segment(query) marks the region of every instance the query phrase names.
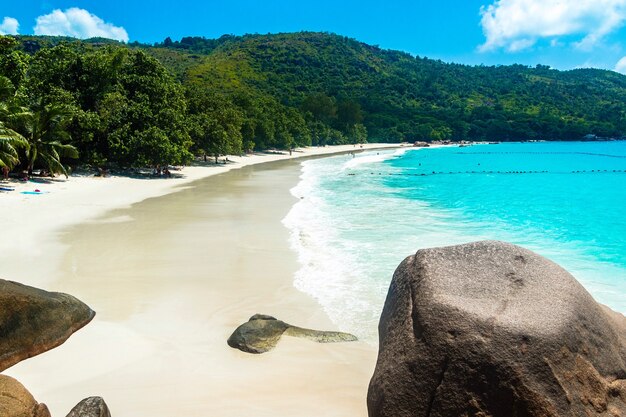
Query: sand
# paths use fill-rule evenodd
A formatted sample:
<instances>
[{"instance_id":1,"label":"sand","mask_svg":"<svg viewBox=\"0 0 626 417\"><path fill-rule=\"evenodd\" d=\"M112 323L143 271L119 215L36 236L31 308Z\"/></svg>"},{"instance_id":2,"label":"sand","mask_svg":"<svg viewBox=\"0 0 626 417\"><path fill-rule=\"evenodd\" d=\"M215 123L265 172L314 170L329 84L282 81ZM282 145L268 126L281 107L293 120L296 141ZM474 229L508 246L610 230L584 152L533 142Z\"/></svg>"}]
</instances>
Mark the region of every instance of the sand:
<instances>
[{"instance_id":1,"label":"sand","mask_svg":"<svg viewBox=\"0 0 626 417\"><path fill-rule=\"evenodd\" d=\"M93 394L105 397L114 417L207 416L367 416L365 399L376 356L376 348L363 342L324 345L285 336L273 352L254 356L227 347L226 340L233 330L255 313L270 314L295 325L328 330L337 330L311 298L293 288L293 276L298 267L295 254L288 245L288 230L280 223L296 200L288 190L298 182L299 162L260 163L290 158L287 154L228 157L234 162L225 166L196 166L184 168L177 179L151 179L76 177L47 184L21 184L16 191L0 194L2 241L0 245L0 277L51 290L68 292L82 299L98 313L95 320L58 348L10 368L4 372L19 379L39 400L50 407L53 417L65 416L78 401ZM307 149L291 157L355 150L352 146ZM40 195L25 195L18 192L32 188L45 192Z\"/></svg>"}]
</instances>

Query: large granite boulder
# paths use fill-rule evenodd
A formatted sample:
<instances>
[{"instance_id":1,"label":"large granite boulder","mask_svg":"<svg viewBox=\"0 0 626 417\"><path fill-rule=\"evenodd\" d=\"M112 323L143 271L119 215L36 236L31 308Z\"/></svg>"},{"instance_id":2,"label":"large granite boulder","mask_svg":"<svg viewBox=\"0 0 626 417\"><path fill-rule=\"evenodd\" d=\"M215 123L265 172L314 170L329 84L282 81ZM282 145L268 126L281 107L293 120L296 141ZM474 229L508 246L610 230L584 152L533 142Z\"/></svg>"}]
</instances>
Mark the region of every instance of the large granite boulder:
<instances>
[{"instance_id":1,"label":"large granite boulder","mask_svg":"<svg viewBox=\"0 0 626 417\"><path fill-rule=\"evenodd\" d=\"M77 404L70 412L66 417L111 417L111 415L107 405L103 399L103 398L96 396L86 398Z\"/></svg>"},{"instance_id":2,"label":"large granite boulder","mask_svg":"<svg viewBox=\"0 0 626 417\"><path fill-rule=\"evenodd\" d=\"M51 349L61 344L73 333L91 321L95 314L89 307L77 299L67 294L49 292L10 281L0 280L0 371L5 369L23 360Z\"/></svg>"},{"instance_id":3,"label":"large granite boulder","mask_svg":"<svg viewBox=\"0 0 626 417\"><path fill-rule=\"evenodd\" d=\"M356 341L357 337L347 333L328 331L320 331L293 326L268 315L256 314L250 318L248 322L242 324L232 334L227 341L228 345L232 347L248 353L260 354L272 350L277 344L283 334L286 335L303 338L320 343L327 343L351 341Z\"/></svg>"},{"instance_id":4,"label":"large granite boulder","mask_svg":"<svg viewBox=\"0 0 626 417\"><path fill-rule=\"evenodd\" d=\"M395 272L379 324L380 348L376 367L368 392L369 417L423 417L479 416L483 417L588 416L626 416L626 318L598 304L572 276L556 264L532 252L511 244L489 241L456 246L422 250L404 260Z\"/></svg>"},{"instance_id":5,"label":"large granite boulder","mask_svg":"<svg viewBox=\"0 0 626 417\"><path fill-rule=\"evenodd\" d=\"M45 404L38 403L22 384L13 378L5 375L0 375L0 416L5 417L50 417L49 411Z\"/></svg>"}]
</instances>

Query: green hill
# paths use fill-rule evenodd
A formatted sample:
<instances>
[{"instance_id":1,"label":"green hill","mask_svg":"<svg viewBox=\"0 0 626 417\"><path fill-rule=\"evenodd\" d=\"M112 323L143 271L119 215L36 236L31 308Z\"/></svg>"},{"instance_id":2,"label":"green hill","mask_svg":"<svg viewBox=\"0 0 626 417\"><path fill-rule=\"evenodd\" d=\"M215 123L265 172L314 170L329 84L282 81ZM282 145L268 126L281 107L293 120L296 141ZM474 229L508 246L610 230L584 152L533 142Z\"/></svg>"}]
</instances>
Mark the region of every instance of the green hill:
<instances>
[{"instance_id":1,"label":"green hill","mask_svg":"<svg viewBox=\"0 0 626 417\"><path fill-rule=\"evenodd\" d=\"M13 88L11 94L0 97L0 101L33 109L56 104L71 110L73 117L67 129L84 162L134 165L187 160L192 153L223 154L247 150L368 141L463 140L578 140L588 134L612 138L626 135L626 76L610 71L590 69L560 71L544 66L471 66L451 64L373 46L334 34L301 32L290 34L227 36L216 39L189 37L152 45L128 44L102 39L77 40L69 38L24 36L0 38L0 76L6 76Z\"/></svg>"},{"instance_id":2,"label":"green hill","mask_svg":"<svg viewBox=\"0 0 626 417\"><path fill-rule=\"evenodd\" d=\"M189 38L148 49L185 84L204 84L228 94L248 89L276 99L284 105L303 110L303 104L324 95L333 99L338 106L342 103L356 103L360 108L363 122L373 140L463 139L478 140L525 140L529 139L574 140L590 133L605 137L623 136L626 132L626 77L610 71L587 69L560 72L540 65L534 68L519 65L490 67L449 64L396 51L383 50L345 37L321 33L297 33L293 34L229 36L214 40Z\"/></svg>"}]
</instances>

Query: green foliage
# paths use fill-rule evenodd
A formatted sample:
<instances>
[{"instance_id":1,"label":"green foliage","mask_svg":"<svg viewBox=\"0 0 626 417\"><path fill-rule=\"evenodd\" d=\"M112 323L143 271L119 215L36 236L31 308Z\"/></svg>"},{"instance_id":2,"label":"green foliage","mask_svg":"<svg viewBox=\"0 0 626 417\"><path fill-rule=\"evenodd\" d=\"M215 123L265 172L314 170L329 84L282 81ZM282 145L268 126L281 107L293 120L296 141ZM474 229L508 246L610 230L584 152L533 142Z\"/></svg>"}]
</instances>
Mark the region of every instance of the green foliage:
<instances>
[{"instance_id":1,"label":"green foliage","mask_svg":"<svg viewBox=\"0 0 626 417\"><path fill-rule=\"evenodd\" d=\"M620 137L626 133L626 77L614 72L588 69L561 72L539 65L533 68L520 65L488 67L451 64L367 45L352 39L331 34L302 32L293 34L225 36L215 40L190 36L153 45L125 44L98 38L82 41L63 37L0 36L0 129L1 164L15 165L18 159L32 169L36 164L60 172L66 157L78 149L82 163L138 166L186 163L194 154L217 156L266 149L291 149L296 146L361 143L371 138L376 141L393 142L423 140L577 140L590 133L605 137ZM55 108L66 112L55 121L54 135L35 140L31 132L17 122L30 113L32 126L42 122Z\"/></svg>"},{"instance_id":2,"label":"green foliage","mask_svg":"<svg viewBox=\"0 0 626 417\"><path fill-rule=\"evenodd\" d=\"M19 155L18 151L21 149L28 149L28 142L23 136L10 127L11 122L23 109L17 108L10 103L14 93L13 83L7 78L0 75L0 167L7 167L11 169L19 163ZM2 45L2 40L0 37L0 45Z\"/></svg>"},{"instance_id":3,"label":"green foliage","mask_svg":"<svg viewBox=\"0 0 626 417\"><path fill-rule=\"evenodd\" d=\"M1 75L9 79L14 87L19 87L25 76L29 60L29 56L23 52L17 49L19 42L12 37L4 36L0 36L0 75Z\"/></svg>"},{"instance_id":4,"label":"green foliage","mask_svg":"<svg viewBox=\"0 0 626 417\"><path fill-rule=\"evenodd\" d=\"M365 143L367 139L367 131L366 127L362 124L356 123L349 128L349 140L351 144L358 144Z\"/></svg>"},{"instance_id":5,"label":"green foliage","mask_svg":"<svg viewBox=\"0 0 626 417\"><path fill-rule=\"evenodd\" d=\"M18 148L27 148L27 141L14 131L6 128L0 125L0 167L7 167L11 169L19 163L19 159Z\"/></svg>"},{"instance_id":6,"label":"green foliage","mask_svg":"<svg viewBox=\"0 0 626 417\"><path fill-rule=\"evenodd\" d=\"M315 142L322 130L317 122L348 137L355 124L361 123L367 128L368 136L380 141L453 139L460 140L527 140L531 139L576 140L589 133L610 137L622 136L626 131L626 77L610 71L592 70L555 71L545 66L531 68L520 65L490 67L449 64L400 52L383 50L341 36L307 32L303 33L233 37L212 47L191 65L186 51L173 47L169 51L179 53L180 61L189 63L185 74L180 75L185 83L203 83L232 95L243 94L267 101L273 98L282 106L298 109L308 123L313 143L341 143L340 135L324 132L325 138Z\"/></svg>"},{"instance_id":7,"label":"green foliage","mask_svg":"<svg viewBox=\"0 0 626 417\"><path fill-rule=\"evenodd\" d=\"M100 165L114 163L123 166L135 166L185 163L193 157L189 151L191 144L185 123L186 103L182 87L157 60L140 50L131 50L124 46L107 44L95 46L79 43L61 43L55 46L38 49L34 55L24 85L24 103L40 103L44 106L62 106L72 112L72 117L64 127L74 146L79 149L84 162Z\"/></svg>"},{"instance_id":8,"label":"green foliage","mask_svg":"<svg viewBox=\"0 0 626 417\"><path fill-rule=\"evenodd\" d=\"M7 77L1 76L0 77L0 102L5 102L11 98L14 94L15 91L13 83Z\"/></svg>"},{"instance_id":9,"label":"green foliage","mask_svg":"<svg viewBox=\"0 0 626 417\"><path fill-rule=\"evenodd\" d=\"M28 149L28 143L24 137L12 129L6 126L6 120L10 118L9 109L3 102L0 105L0 167L7 167L11 169L19 163L19 149Z\"/></svg>"},{"instance_id":10,"label":"green foliage","mask_svg":"<svg viewBox=\"0 0 626 417\"><path fill-rule=\"evenodd\" d=\"M314 93L305 97L300 107L303 112L310 113L310 117L327 125L330 125L335 123L337 119L337 106L336 99L323 93Z\"/></svg>"},{"instance_id":11,"label":"green foliage","mask_svg":"<svg viewBox=\"0 0 626 417\"><path fill-rule=\"evenodd\" d=\"M96 104L100 118L100 141L106 141L97 148L106 153L105 157L125 166L141 165L180 164L188 162L191 157L189 150L191 143L185 123L186 103L182 89L172 78L158 61L141 51L129 51L120 64L116 64L114 76L116 83L110 90L102 96L102 101ZM141 142L148 141L149 145Z\"/></svg>"},{"instance_id":12,"label":"green foliage","mask_svg":"<svg viewBox=\"0 0 626 417\"><path fill-rule=\"evenodd\" d=\"M41 161L44 167L50 172L68 175L67 167L61 162L61 158L78 158L78 150L72 145L68 143L70 138L66 128L72 117L72 110L66 107L54 104L45 106L41 105L34 106L33 110L14 113L8 124L25 139L28 145L25 150L24 166L31 174L37 160Z\"/></svg>"},{"instance_id":13,"label":"green foliage","mask_svg":"<svg viewBox=\"0 0 626 417\"><path fill-rule=\"evenodd\" d=\"M239 154L243 152L243 139L242 130L243 118L241 113L233 104L223 97L217 96L209 92L200 90L192 87L187 93L189 105L189 115L187 121L192 141L198 153L214 155L217 163L218 155Z\"/></svg>"}]
</instances>

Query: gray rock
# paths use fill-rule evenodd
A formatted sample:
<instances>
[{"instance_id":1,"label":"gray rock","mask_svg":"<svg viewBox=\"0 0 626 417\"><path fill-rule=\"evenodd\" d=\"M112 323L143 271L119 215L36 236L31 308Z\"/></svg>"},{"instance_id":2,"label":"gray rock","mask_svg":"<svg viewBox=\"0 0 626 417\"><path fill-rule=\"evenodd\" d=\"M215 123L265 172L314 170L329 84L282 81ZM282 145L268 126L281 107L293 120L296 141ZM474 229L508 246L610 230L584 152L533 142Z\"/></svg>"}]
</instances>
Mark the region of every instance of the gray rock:
<instances>
[{"instance_id":1,"label":"gray rock","mask_svg":"<svg viewBox=\"0 0 626 417\"><path fill-rule=\"evenodd\" d=\"M277 344L283 334L295 337L303 338L320 343L326 343L350 341L357 341L356 337L350 334L340 332L320 331L302 328L290 325L271 316L266 315L256 314L249 319L249 321L239 326L229 338L227 342L229 346L246 352L255 354L264 353L273 349Z\"/></svg>"},{"instance_id":2,"label":"gray rock","mask_svg":"<svg viewBox=\"0 0 626 417\"><path fill-rule=\"evenodd\" d=\"M530 251L507 243L489 241L449 247L421 250L403 261L394 274L379 325L380 344L377 364L368 392L369 417L527 416L626 416L626 318L597 303L571 275L554 263Z\"/></svg>"},{"instance_id":3,"label":"gray rock","mask_svg":"<svg viewBox=\"0 0 626 417\"><path fill-rule=\"evenodd\" d=\"M73 333L91 321L95 314L88 306L72 296L65 294L49 292L10 281L0 280L0 347L0 372L21 361L51 349L60 345Z\"/></svg>"},{"instance_id":4,"label":"gray rock","mask_svg":"<svg viewBox=\"0 0 626 417\"><path fill-rule=\"evenodd\" d=\"M19 382L13 378L5 375L0 375L0 416L5 417L50 417L49 411L46 405L37 402L26 388Z\"/></svg>"},{"instance_id":5,"label":"gray rock","mask_svg":"<svg viewBox=\"0 0 626 417\"><path fill-rule=\"evenodd\" d=\"M102 397L94 396L84 399L75 406L66 417L111 417L111 415L107 405Z\"/></svg>"}]
</instances>

